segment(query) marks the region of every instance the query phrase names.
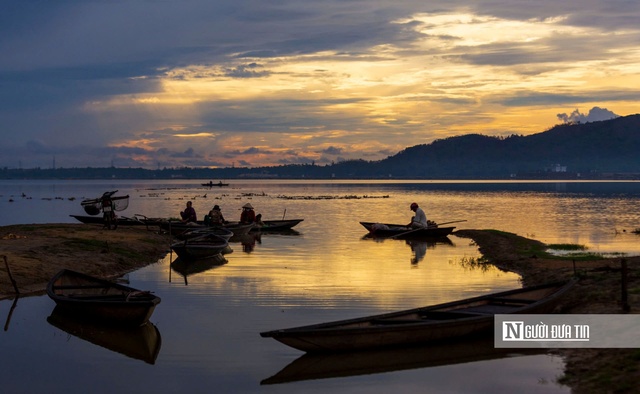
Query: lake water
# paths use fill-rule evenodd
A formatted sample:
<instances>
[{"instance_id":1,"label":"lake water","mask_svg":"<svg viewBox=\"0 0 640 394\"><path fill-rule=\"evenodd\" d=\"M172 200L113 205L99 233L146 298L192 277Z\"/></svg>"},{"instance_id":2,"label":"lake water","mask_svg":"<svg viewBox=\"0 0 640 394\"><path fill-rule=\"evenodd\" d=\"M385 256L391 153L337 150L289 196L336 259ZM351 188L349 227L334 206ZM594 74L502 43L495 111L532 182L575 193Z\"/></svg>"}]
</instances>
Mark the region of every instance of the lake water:
<instances>
[{"instance_id":1,"label":"lake water","mask_svg":"<svg viewBox=\"0 0 640 394\"><path fill-rule=\"evenodd\" d=\"M469 344L460 356L446 348L444 361L430 356L436 349L374 356L364 362L347 360L359 372L336 371L315 375L317 379L281 377L293 368L313 369L308 364L339 365L344 359L309 360L299 351L258 335L262 331L405 309L519 287L519 276L492 268L480 269L469 263L480 255L472 241L452 235L447 243L412 245L400 240L376 241L364 238L366 231L358 221L409 222L409 203L417 201L430 219L440 223L467 220L453 225L460 229L500 229L549 243L580 243L599 253L640 254L639 237L630 231L639 227L640 182L563 182L484 182L244 181L230 180L229 188L203 188L198 180L152 181L4 181L0 181L0 224L76 222L69 214L84 214L79 202L84 198L94 198L111 189L130 196L129 206L120 216L176 217L190 199L200 217L215 204L220 205L227 219L238 220L241 206L249 201L265 219L304 218L293 234L262 234L259 238L231 245L235 252L226 255L226 261L201 268L206 270L185 276L171 269L172 254L150 266L125 276L132 287L153 291L163 299L150 319L157 330L124 337L143 351L135 354L116 347L106 333L98 328L101 346L81 338L80 331L89 336L92 327L80 327L70 335L52 313L54 304L46 295L1 301L0 316L6 327L0 334L1 380L4 392L137 392L304 393L325 392L355 393L422 392L570 392L554 380L562 374L563 360L546 354L465 354L487 345ZM391 359L406 360L384 366ZM152 346L160 344L157 355Z\"/></svg>"}]
</instances>

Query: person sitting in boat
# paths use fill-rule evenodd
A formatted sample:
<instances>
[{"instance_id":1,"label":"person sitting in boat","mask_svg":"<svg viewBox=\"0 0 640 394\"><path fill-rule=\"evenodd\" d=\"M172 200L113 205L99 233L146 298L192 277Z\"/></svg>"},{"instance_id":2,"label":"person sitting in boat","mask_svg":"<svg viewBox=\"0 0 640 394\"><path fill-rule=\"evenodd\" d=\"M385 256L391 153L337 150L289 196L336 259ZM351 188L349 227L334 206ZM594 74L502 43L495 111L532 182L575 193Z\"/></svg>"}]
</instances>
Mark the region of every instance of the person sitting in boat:
<instances>
[{"instance_id":1,"label":"person sitting in boat","mask_svg":"<svg viewBox=\"0 0 640 394\"><path fill-rule=\"evenodd\" d=\"M240 223L245 224L254 223L255 221L255 213L254 209L250 203L246 203L242 208L243 208L240 219Z\"/></svg>"},{"instance_id":2,"label":"person sitting in boat","mask_svg":"<svg viewBox=\"0 0 640 394\"><path fill-rule=\"evenodd\" d=\"M264 227L265 225L265 224L262 220L262 214L257 214L255 218L255 225L259 227Z\"/></svg>"},{"instance_id":3,"label":"person sitting in boat","mask_svg":"<svg viewBox=\"0 0 640 394\"><path fill-rule=\"evenodd\" d=\"M185 210L180 212L180 215L182 219L181 221L184 223L194 223L194 225L197 221L197 217L196 212L192 205L191 201L186 202L186 206Z\"/></svg>"},{"instance_id":4,"label":"person sitting in boat","mask_svg":"<svg viewBox=\"0 0 640 394\"><path fill-rule=\"evenodd\" d=\"M228 223L221 212L221 207L220 209L219 205L214 205L208 216L208 223L205 223L211 226L221 226L227 223Z\"/></svg>"},{"instance_id":5,"label":"person sitting in boat","mask_svg":"<svg viewBox=\"0 0 640 394\"><path fill-rule=\"evenodd\" d=\"M410 205L410 209L415 212L415 216L413 216L410 223L406 226L415 229L422 228L429 228L429 223L427 219L426 215L422 208L420 208L418 204L414 202Z\"/></svg>"}]
</instances>

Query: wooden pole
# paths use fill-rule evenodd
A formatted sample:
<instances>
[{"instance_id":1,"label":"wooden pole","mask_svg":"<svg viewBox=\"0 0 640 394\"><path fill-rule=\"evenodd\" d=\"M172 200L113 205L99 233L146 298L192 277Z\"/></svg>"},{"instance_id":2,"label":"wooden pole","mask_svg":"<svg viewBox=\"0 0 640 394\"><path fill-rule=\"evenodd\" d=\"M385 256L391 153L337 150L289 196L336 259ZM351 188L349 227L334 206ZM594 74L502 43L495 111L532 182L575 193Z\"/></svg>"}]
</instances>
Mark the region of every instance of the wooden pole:
<instances>
[{"instance_id":1,"label":"wooden pole","mask_svg":"<svg viewBox=\"0 0 640 394\"><path fill-rule=\"evenodd\" d=\"M628 302L628 291L627 286L628 288L627 267L627 263L626 259L621 259L621 300L622 308L624 312L630 312L630 306Z\"/></svg>"},{"instance_id":2,"label":"wooden pole","mask_svg":"<svg viewBox=\"0 0 640 394\"><path fill-rule=\"evenodd\" d=\"M6 255L3 255L3 257L7 271L8 275L16 293L16 294L20 294L17 284L12 275L12 274Z\"/></svg>"}]
</instances>

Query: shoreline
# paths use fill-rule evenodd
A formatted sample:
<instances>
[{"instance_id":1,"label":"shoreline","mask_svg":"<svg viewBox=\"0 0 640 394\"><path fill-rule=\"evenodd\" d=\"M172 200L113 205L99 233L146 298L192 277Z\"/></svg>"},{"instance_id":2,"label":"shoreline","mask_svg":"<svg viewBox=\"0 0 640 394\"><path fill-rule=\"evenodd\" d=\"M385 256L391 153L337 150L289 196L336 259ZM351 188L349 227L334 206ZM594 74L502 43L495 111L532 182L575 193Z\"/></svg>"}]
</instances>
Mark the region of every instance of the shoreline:
<instances>
[{"instance_id":1,"label":"shoreline","mask_svg":"<svg viewBox=\"0 0 640 394\"><path fill-rule=\"evenodd\" d=\"M37 224L0 226L0 257L5 256L21 296L44 293L49 279L62 268L68 268L106 279L114 279L125 274L155 263L169 253L170 238L143 227L120 227L116 230L107 230L98 225L78 224ZM520 275L524 287L578 276L581 280L563 300L557 311L562 313L640 313L640 256L608 258L585 261L574 261L564 258L543 258L527 253L533 247L542 248L543 243L513 234L489 230L457 230L453 235L470 239L477 245L485 263ZM572 389L572 393L633 392L640 377L640 349L555 349L550 351L565 360L565 374L557 380ZM0 260L0 300L16 296L4 262ZM628 301L629 311L625 312L621 292L622 260L627 264L626 275L629 292Z\"/></svg>"}]
</instances>

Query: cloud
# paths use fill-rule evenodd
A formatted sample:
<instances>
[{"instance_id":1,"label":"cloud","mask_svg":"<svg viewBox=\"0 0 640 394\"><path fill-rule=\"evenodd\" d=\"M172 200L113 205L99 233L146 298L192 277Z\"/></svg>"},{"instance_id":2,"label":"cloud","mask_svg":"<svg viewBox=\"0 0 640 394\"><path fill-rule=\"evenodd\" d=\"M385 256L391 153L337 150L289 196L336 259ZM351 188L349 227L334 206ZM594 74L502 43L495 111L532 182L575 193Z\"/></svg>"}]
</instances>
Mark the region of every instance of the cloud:
<instances>
[{"instance_id":1,"label":"cloud","mask_svg":"<svg viewBox=\"0 0 640 394\"><path fill-rule=\"evenodd\" d=\"M558 119L565 123L585 123L599 121L609 120L615 118L619 116L605 108L593 107L586 115L581 113L577 108L569 114L563 113L557 115Z\"/></svg>"},{"instance_id":2,"label":"cloud","mask_svg":"<svg viewBox=\"0 0 640 394\"><path fill-rule=\"evenodd\" d=\"M379 159L413 145L464 133L533 133L549 128L561 108L614 107L617 113L637 113L637 84L640 1L584 0L579 7L567 2L541 0L523 7L517 0L480 2L465 0L435 1L379 1L351 0L254 2L251 7L232 0L173 2L154 2L151 15L148 3L133 0L80 2L63 0L54 2L8 2L0 7L0 53L11 54L0 59L0 166L48 165L54 155L59 166L121 163L151 167L162 166L300 163L361 158ZM590 118L590 114L559 114L568 119Z\"/></svg>"}]
</instances>

